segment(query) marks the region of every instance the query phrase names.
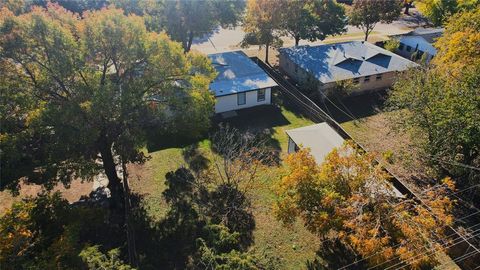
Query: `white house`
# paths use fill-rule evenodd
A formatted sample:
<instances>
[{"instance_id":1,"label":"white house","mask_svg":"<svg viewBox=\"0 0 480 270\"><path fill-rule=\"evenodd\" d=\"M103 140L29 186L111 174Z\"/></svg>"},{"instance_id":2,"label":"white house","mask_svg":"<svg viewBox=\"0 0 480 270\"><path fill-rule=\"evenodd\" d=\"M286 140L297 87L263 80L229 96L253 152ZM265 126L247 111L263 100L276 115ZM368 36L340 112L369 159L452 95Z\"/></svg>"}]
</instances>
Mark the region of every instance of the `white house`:
<instances>
[{"instance_id":1,"label":"white house","mask_svg":"<svg viewBox=\"0 0 480 270\"><path fill-rule=\"evenodd\" d=\"M272 87L277 86L274 80L270 77L242 51L227 52L207 55L211 60L213 65L218 73L218 75L210 85L210 89L216 97L215 112L219 113L251 107L259 105L271 104L271 93Z\"/></svg>"},{"instance_id":2,"label":"white house","mask_svg":"<svg viewBox=\"0 0 480 270\"><path fill-rule=\"evenodd\" d=\"M398 39L400 43L399 46L395 52L400 55L406 58L413 60L425 59L426 63L429 63L432 58L436 55L437 51L435 47L432 44L443 34L444 30L443 28L418 28L414 30L405 34L391 36L394 38Z\"/></svg>"}]
</instances>

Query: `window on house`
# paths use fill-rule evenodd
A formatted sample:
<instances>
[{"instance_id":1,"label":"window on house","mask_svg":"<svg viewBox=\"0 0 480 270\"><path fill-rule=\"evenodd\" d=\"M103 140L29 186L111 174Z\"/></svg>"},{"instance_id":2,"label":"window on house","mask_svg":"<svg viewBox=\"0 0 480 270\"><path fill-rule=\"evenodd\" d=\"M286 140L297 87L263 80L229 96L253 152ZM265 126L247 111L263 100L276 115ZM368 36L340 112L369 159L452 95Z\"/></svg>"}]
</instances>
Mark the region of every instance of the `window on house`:
<instances>
[{"instance_id":1,"label":"window on house","mask_svg":"<svg viewBox=\"0 0 480 270\"><path fill-rule=\"evenodd\" d=\"M424 53L423 51L419 50L418 49L417 54L416 56L417 60L421 59Z\"/></svg>"},{"instance_id":2,"label":"window on house","mask_svg":"<svg viewBox=\"0 0 480 270\"><path fill-rule=\"evenodd\" d=\"M406 51L409 52L411 52L412 48L412 47L407 45L406 47Z\"/></svg>"},{"instance_id":3,"label":"window on house","mask_svg":"<svg viewBox=\"0 0 480 270\"><path fill-rule=\"evenodd\" d=\"M378 74L377 73L376 78L377 81L382 79L382 74Z\"/></svg>"},{"instance_id":4,"label":"window on house","mask_svg":"<svg viewBox=\"0 0 480 270\"><path fill-rule=\"evenodd\" d=\"M238 105L242 105L246 104L246 93L244 92L240 93L237 93L237 103Z\"/></svg>"},{"instance_id":5,"label":"window on house","mask_svg":"<svg viewBox=\"0 0 480 270\"><path fill-rule=\"evenodd\" d=\"M354 84L358 84L360 80L360 78L354 78L353 81Z\"/></svg>"},{"instance_id":6,"label":"window on house","mask_svg":"<svg viewBox=\"0 0 480 270\"><path fill-rule=\"evenodd\" d=\"M404 44L402 43L400 43L398 48L399 50L403 50L404 48Z\"/></svg>"},{"instance_id":7,"label":"window on house","mask_svg":"<svg viewBox=\"0 0 480 270\"><path fill-rule=\"evenodd\" d=\"M257 93L257 100L258 102L265 101L265 89L259 89Z\"/></svg>"},{"instance_id":8,"label":"window on house","mask_svg":"<svg viewBox=\"0 0 480 270\"><path fill-rule=\"evenodd\" d=\"M364 82L369 82L370 80L370 76L365 76L364 78Z\"/></svg>"}]
</instances>

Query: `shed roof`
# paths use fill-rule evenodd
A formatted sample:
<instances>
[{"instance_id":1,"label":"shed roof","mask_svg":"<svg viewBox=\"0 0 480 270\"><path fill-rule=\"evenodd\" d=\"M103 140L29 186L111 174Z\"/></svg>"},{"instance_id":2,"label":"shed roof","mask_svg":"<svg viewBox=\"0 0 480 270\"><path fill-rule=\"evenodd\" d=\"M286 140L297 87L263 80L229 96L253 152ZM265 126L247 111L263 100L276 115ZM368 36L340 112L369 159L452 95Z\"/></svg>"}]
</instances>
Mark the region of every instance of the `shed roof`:
<instances>
[{"instance_id":1,"label":"shed roof","mask_svg":"<svg viewBox=\"0 0 480 270\"><path fill-rule=\"evenodd\" d=\"M267 75L265 71L252 61L246 54L241 51L234 51L207 55L211 60L213 65L218 73L218 75L210 85L210 90L214 92L216 97L264 88L272 87L277 85L274 80Z\"/></svg>"},{"instance_id":2,"label":"shed roof","mask_svg":"<svg viewBox=\"0 0 480 270\"><path fill-rule=\"evenodd\" d=\"M331 126L326 123L317 124L303 127L286 131L289 137L298 145L303 147L310 148L311 153L315 159L318 164L322 164L325 158L334 148L341 147L344 141L344 140Z\"/></svg>"},{"instance_id":3,"label":"shed roof","mask_svg":"<svg viewBox=\"0 0 480 270\"><path fill-rule=\"evenodd\" d=\"M289 59L314 76L322 83L327 83L342 80L349 79L394 71L402 71L417 65L411 61L397 55L367 42L357 41L347 42L314 46L301 46L279 49L280 53L286 55Z\"/></svg>"},{"instance_id":4,"label":"shed roof","mask_svg":"<svg viewBox=\"0 0 480 270\"><path fill-rule=\"evenodd\" d=\"M289 137L299 146L309 148L312 155L317 163L317 164L321 164L324 162L325 158L334 148L338 148L342 146L344 142L344 140L331 126L324 122L325 123L316 124L286 131ZM404 197L402 193L395 188L389 181L387 184L390 188L382 190L376 190L374 185L370 185L367 183L366 187L371 188L373 192L378 192L378 191L391 194L400 197Z\"/></svg>"}]
</instances>

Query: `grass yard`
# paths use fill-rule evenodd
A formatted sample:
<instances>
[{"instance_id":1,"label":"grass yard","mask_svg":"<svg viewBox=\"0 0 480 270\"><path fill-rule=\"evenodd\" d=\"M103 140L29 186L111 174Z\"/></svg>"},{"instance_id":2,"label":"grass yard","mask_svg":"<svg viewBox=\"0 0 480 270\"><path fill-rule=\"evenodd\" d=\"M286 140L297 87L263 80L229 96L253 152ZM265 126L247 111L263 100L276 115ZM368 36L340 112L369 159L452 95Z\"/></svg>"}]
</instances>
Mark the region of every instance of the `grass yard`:
<instances>
[{"instance_id":1,"label":"grass yard","mask_svg":"<svg viewBox=\"0 0 480 270\"><path fill-rule=\"evenodd\" d=\"M254 214L256 222L255 239L253 250L258 254L273 254L279 258L283 269L295 269L304 268L307 260L313 258L319 246L318 238L306 230L300 221L290 228L285 227L274 218L272 211L274 200L274 194L271 188L273 183L279 179L282 167L271 167L260 172L258 187L251 193ZM165 174L186 164L182 154L182 147L177 148L168 148L149 153L152 159L142 166L131 166L130 173L132 190L144 195L145 202L150 215L158 220L166 214L168 207L164 201L161 194L165 187ZM313 122L283 107L266 106L239 112L238 116L226 122L242 130L249 129L266 131L270 132L273 144L277 146L282 154L286 153L288 139L285 130L312 124ZM210 152L210 142L206 138L198 143L198 148L208 156Z\"/></svg>"}]
</instances>

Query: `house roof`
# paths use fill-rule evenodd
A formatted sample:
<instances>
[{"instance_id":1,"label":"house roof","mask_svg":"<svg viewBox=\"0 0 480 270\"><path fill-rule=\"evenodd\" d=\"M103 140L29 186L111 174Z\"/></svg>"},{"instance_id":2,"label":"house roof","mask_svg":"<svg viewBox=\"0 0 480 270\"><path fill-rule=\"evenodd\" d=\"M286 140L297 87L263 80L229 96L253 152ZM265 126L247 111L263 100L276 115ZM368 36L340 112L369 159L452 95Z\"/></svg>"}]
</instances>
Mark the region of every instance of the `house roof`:
<instances>
[{"instance_id":1,"label":"house roof","mask_svg":"<svg viewBox=\"0 0 480 270\"><path fill-rule=\"evenodd\" d=\"M444 30L444 28L425 28L419 27L409 32L402 34L391 35L391 37L413 36L418 36L422 37L429 43L433 43L443 34Z\"/></svg>"},{"instance_id":2,"label":"house roof","mask_svg":"<svg viewBox=\"0 0 480 270\"><path fill-rule=\"evenodd\" d=\"M326 123L317 124L303 127L286 131L289 137L298 145L306 148L310 148L311 153L315 159L318 164L324 163L323 162L328 153L330 153L334 148L341 147L344 141L344 139L330 126Z\"/></svg>"},{"instance_id":3,"label":"house roof","mask_svg":"<svg viewBox=\"0 0 480 270\"><path fill-rule=\"evenodd\" d=\"M216 97L269 87L277 86L274 80L267 75L263 69L262 69L245 54L241 51L234 51L207 55L211 60L213 65L218 73L218 75L210 85L210 90L214 92Z\"/></svg>"},{"instance_id":4,"label":"house roof","mask_svg":"<svg viewBox=\"0 0 480 270\"><path fill-rule=\"evenodd\" d=\"M301 46L279 49L280 53L286 55L289 59L314 76L322 83L327 83L347 79L366 76L393 71L402 71L417 65L411 61L397 55L367 42L357 41L347 42L314 46Z\"/></svg>"},{"instance_id":5,"label":"house roof","mask_svg":"<svg viewBox=\"0 0 480 270\"><path fill-rule=\"evenodd\" d=\"M436 55L437 51L431 43L430 43L422 37L420 36L401 36L399 41L404 44L409 46L415 49L416 48L433 56Z\"/></svg>"},{"instance_id":6,"label":"house roof","mask_svg":"<svg viewBox=\"0 0 480 270\"><path fill-rule=\"evenodd\" d=\"M410 33L414 35L422 35L437 34L441 34L444 32L444 28L424 28L420 27L418 28L417 28L411 32Z\"/></svg>"}]
</instances>

